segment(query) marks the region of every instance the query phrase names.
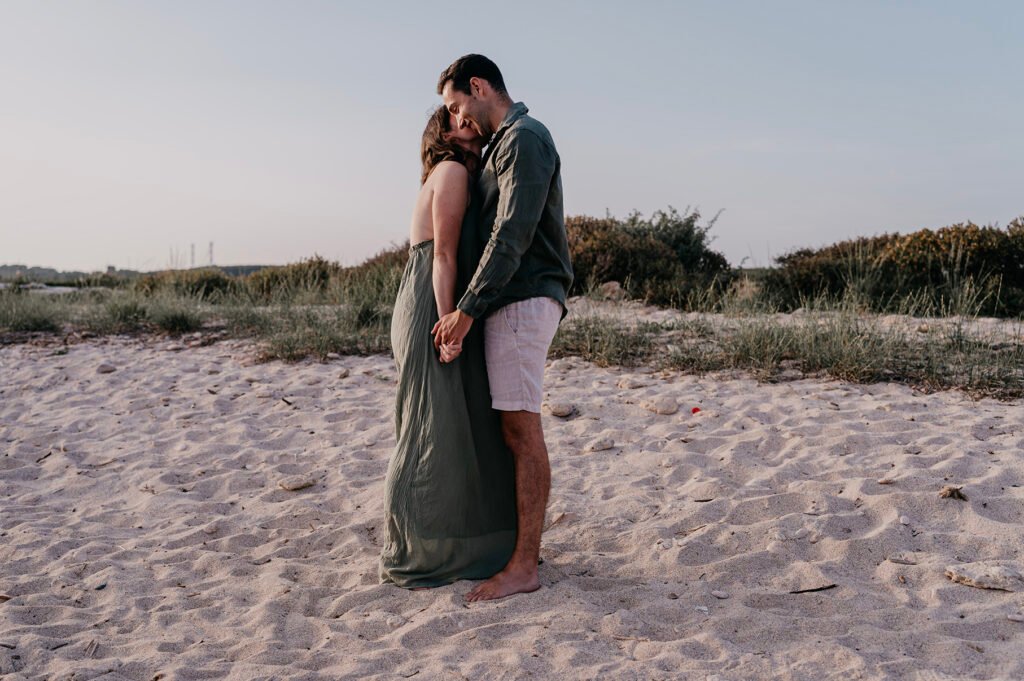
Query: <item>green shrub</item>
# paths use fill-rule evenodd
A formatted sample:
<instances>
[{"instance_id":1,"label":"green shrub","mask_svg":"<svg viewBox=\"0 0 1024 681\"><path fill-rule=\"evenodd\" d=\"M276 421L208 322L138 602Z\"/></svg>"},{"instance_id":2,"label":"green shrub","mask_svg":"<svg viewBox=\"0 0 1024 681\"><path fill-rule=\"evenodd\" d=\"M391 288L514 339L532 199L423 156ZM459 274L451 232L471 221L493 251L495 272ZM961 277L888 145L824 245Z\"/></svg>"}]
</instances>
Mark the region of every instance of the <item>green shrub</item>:
<instances>
[{"instance_id":1,"label":"green shrub","mask_svg":"<svg viewBox=\"0 0 1024 681\"><path fill-rule=\"evenodd\" d=\"M148 296L166 293L193 298L204 301L217 301L238 291L239 282L215 268L204 268L191 270L171 270L143 275L134 282L133 289Z\"/></svg>"},{"instance_id":2,"label":"green shrub","mask_svg":"<svg viewBox=\"0 0 1024 681\"><path fill-rule=\"evenodd\" d=\"M934 230L927 229L904 235L890 234L844 241L819 249L799 249L776 259L779 266L766 272L761 281L765 294L783 309L793 309L818 296L833 297L854 296L868 309L882 312L905 311L908 300L916 300L917 313L945 315L973 312L1007 316L1024 313L1024 218L1017 218L1005 229L965 223Z\"/></svg>"},{"instance_id":3,"label":"green shrub","mask_svg":"<svg viewBox=\"0 0 1024 681\"><path fill-rule=\"evenodd\" d=\"M708 289L723 290L733 278L728 262L722 254L710 249L709 232L715 220L701 226L699 211L686 211L682 214L670 207L667 211L657 211L647 220L639 213L633 213L625 221L609 216L602 219L580 216L566 218L566 225L575 279L571 293L577 296L606 281L619 281L630 296L655 304L692 307L696 297L706 294Z\"/></svg>"},{"instance_id":4,"label":"green shrub","mask_svg":"<svg viewBox=\"0 0 1024 681\"><path fill-rule=\"evenodd\" d=\"M279 300L285 297L292 297L298 293L310 293L319 294L326 290L333 278L340 274L342 268L338 263L327 260L316 254L314 257L284 266L263 268L246 276L243 283L251 295L258 299L267 300Z\"/></svg>"}]
</instances>

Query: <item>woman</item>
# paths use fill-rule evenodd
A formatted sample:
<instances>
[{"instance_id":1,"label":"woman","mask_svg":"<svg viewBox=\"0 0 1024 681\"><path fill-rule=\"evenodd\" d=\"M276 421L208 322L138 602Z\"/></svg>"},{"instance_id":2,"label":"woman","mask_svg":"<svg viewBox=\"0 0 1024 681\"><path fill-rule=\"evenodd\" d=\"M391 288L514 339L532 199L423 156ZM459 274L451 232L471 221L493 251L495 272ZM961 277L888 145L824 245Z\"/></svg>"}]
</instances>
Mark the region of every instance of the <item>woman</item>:
<instances>
[{"instance_id":1,"label":"woman","mask_svg":"<svg viewBox=\"0 0 1024 681\"><path fill-rule=\"evenodd\" d=\"M453 130L451 115L441 106L430 116L421 142L422 178L410 229L410 255L395 304L391 330L392 345L399 376L396 403L397 446L388 467L385 496L385 543L380 560L380 580L409 588L434 587L462 579L484 579L498 572L507 562L515 546L516 524L513 463L502 437L499 416L491 408L483 350L482 325L475 325L460 347L442 346L442 355L459 357L455 362L441 363L430 332L440 316L452 311L467 286L483 250L472 203L472 179L478 166L483 140L471 129Z\"/></svg>"}]
</instances>

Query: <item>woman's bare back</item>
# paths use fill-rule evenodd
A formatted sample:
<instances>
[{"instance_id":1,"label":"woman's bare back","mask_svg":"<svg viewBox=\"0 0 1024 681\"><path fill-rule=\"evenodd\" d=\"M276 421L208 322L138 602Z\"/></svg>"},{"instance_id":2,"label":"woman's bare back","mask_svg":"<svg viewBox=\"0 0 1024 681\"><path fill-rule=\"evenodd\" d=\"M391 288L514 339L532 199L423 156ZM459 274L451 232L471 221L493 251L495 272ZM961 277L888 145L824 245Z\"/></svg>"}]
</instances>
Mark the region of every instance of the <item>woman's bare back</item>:
<instances>
[{"instance_id":1,"label":"woman's bare back","mask_svg":"<svg viewBox=\"0 0 1024 681\"><path fill-rule=\"evenodd\" d=\"M462 164L454 161L443 161L434 168L422 186L415 202L410 227L410 244L414 245L435 238L434 219L434 200L436 195L443 193L447 190L466 191L468 180L468 172Z\"/></svg>"}]
</instances>

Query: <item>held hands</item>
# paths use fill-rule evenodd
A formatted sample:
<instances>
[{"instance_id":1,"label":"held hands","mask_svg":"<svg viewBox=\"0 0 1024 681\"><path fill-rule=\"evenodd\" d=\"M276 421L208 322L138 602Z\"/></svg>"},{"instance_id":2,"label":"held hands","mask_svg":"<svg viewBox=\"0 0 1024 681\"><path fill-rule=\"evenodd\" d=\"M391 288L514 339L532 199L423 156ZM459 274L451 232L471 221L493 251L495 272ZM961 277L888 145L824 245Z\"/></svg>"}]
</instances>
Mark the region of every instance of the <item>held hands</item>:
<instances>
[{"instance_id":1,"label":"held hands","mask_svg":"<svg viewBox=\"0 0 1024 681\"><path fill-rule=\"evenodd\" d=\"M448 363L456 359L461 354L462 348L462 344L442 344L439 349L440 353L440 361L443 363Z\"/></svg>"},{"instance_id":2,"label":"held hands","mask_svg":"<svg viewBox=\"0 0 1024 681\"><path fill-rule=\"evenodd\" d=\"M441 317L434 326L431 332L434 337L434 346L440 353L441 362L445 363L453 361L462 351L462 342L472 325L474 319L460 310L456 310Z\"/></svg>"}]
</instances>

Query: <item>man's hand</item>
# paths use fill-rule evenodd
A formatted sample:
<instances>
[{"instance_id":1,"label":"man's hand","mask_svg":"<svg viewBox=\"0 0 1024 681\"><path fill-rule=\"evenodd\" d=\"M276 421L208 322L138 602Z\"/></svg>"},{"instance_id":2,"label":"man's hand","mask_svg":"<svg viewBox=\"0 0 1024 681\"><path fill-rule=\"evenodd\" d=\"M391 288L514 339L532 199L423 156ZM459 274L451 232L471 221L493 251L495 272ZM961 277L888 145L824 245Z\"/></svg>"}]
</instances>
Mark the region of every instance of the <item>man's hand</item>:
<instances>
[{"instance_id":1,"label":"man's hand","mask_svg":"<svg viewBox=\"0 0 1024 681\"><path fill-rule=\"evenodd\" d=\"M435 347L441 352L441 362L451 361L458 353L453 356L451 351L456 347L461 351L461 345L473 322L473 318L459 310L456 310L440 318L431 331L434 338ZM442 351L443 346L454 346L446 352Z\"/></svg>"}]
</instances>

